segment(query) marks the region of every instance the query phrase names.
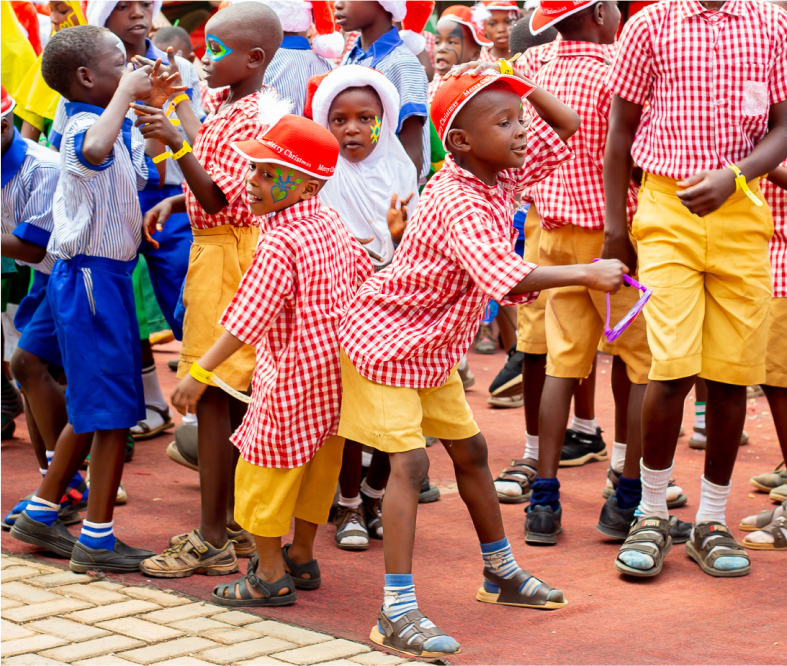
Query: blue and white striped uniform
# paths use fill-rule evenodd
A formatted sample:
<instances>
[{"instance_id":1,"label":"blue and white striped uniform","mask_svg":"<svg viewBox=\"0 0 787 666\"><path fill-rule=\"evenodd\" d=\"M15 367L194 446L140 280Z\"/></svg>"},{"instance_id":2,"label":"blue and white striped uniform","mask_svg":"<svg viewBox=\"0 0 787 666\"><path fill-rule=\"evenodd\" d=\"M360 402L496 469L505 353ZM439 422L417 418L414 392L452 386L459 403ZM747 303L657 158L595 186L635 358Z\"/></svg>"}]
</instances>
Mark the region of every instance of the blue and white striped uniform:
<instances>
[{"instance_id":1,"label":"blue and white striped uniform","mask_svg":"<svg viewBox=\"0 0 787 666\"><path fill-rule=\"evenodd\" d=\"M303 115L307 92L307 82L310 77L326 73L334 68L333 63L319 56L312 50L308 40L304 37L297 35L283 37L282 44L267 67L264 77L264 84L271 86L283 97L289 99L293 104L292 114Z\"/></svg>"},{"instance_id":2,"label":"blue and white striped uniform","mask_svg":"<svg viewBox=\"0 0 787 666\"><path fill-rule=\"evenodd\" d=\"M15 128L13 142L2 158L2 234L12 234L31 243L46 248L53 229L52 202L60 173L59 157L57 153L22 137ZM54 258L47 254L39 264L26 264L38 271L48 275L54 263Z\"/></svg>"},{"instance_id":3,"label":"blue and white striped uniform","mask_svg":"<svg viewBox=\"0 0 787 666\"><path fill-rule=\"evenodd\" d=\"M427 103L428 80L423 67L411 50L400 39L398 29L394 27L370 46L368 51L364 52L359 38L354 47L343 59L342 65L355 64L371 67L380 71L396 88L400 96L400 109L397 132L401 131L402 123L411 116L420 116L424 117L423 136L423 166L419 177L424 180L430 169L430 130Z\"/></svg>"}]
</instances>

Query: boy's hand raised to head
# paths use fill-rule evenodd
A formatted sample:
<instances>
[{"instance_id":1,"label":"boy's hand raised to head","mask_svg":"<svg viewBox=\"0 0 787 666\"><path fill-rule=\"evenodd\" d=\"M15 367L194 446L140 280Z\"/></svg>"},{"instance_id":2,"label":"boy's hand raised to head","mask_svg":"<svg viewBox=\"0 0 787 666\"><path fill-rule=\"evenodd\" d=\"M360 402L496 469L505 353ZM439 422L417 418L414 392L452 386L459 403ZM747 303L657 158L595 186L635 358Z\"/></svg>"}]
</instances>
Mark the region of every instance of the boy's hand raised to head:
<instances>
[{"instance_id":1,"label":"boy's hand raised to head","mask_svg":"<svg viewBox=\"0 0 787 666\"><path fill-rule=\"evenodd\" d=\"M152 67L146 65L135 70L132 64L126 64L126 70L120 80L118 86L118 90L125 94L129 100L143 100L148 98L151 94L152 86L150 75Z\"/></svg>"},{"instance_id":2,"label":"boy's hand raised to head","mask_svg":"<svg viewBox=\"0 0 787 666\"><path fill-rule=\"evenodd\" d=\"M135 124L140 130L145 139L155 139L160 141L175 151L181 150L183 143L183 138L162 109L140 104L131 104L130 106L138 116Z\"/></svg>"},{"instance_id":3,"label":"boy's hand raised to head","mask_svg":"<svg viewBox=\"0 0 787 666\"><path fill-rule=\"evenodd\" d=\"M184 416L187 412L196 413L197 404L209 385L197 381L189 375L186 375L177 385L171 396L172 405Z\"/></svg>"},{"instance_id":4,"label":"boy's hand raised to head","mask_svg":"<svg viewBox=\"0 0 787 666\"><path fill-rule=\"evenodd\" d=\"M629 273L627 266L617 259L608 259L606 260L600 260L586 266L585 286L588 288L606 292L616 293L619 290L623 282L623 275Z\"/></svg>"}]
</instances>

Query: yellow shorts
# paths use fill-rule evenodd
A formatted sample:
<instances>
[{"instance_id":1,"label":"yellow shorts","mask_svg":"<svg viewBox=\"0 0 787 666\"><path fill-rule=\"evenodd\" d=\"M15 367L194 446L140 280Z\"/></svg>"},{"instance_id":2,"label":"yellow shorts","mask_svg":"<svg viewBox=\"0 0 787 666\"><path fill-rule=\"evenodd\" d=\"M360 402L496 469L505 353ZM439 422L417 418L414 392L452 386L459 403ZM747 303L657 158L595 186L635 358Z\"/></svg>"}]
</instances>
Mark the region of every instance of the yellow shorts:
<instances>
[{"instance_id":1,"label":"yellow shorts","mask_svg":"<svg viewBox=\"0 0 787 666\"><path fill-rule=\"evenodd\" d=\"M766 376L765 385L770 386L787 388L787 346L785 342L787 338L787 298L772 298L770 308L768 332L768 343L766 355Z\"/></svg>"},{"instance_id":2,"label":"yellow shorts","mask_svg":"<svg viewBox=\"0 0 787 666\"><path fill-rule=\"evenodd\" d=\"M606 293L580 286L574 286L548 290L545 317L547 345L547 375L554 377L584 379L590 374L600 340L603 336L606 313ZM567 225L558 229L542 230L538 263L545 266L587 264L600 256L604 238L604 230L591 230L572 225ZM638 316L615 342L616 353L626 363L628 377L633 384L647 384L651 362L651 356L647 341L645 321ZM612 326L625 316L637 302L641 292L632 288L621 288L611 299L610 322Z\"/></svg>"},{"instance_id":3,"label":"yellow shorts","mask_svg":"<svg viewBox=\"0 0 787 666\"><path fill-rule=\"evenodd\" d=\"M742 191L736 192L716 211L705 217L694 216L677 198L675 180L645 173L638 198L638 209L632 224L632 233L638 244L639 280L654 291L644 311L653 359L650 380L670 380L698 375L709 380L739 385L762 384L765 380L765 356L768 332L768 314L771 298L771 280L768 243L773 233L773 222L769 207L756 207ZM763 198L757 181L749 184L752 192Z\"/></svg>"},{"instance_id":4,"label":"yellow shorts","mask_svg":"<svg viewBox=\"0 0 787 666\"><path fill-rule=\"evenodd\" d=\"M337 436L331 436L308 463L296 468L273 468L254 465L240 458L235 472L235 520L245 529L255 535L263 537L278 537L286 535L290 530L293 517L318 525L327 523L341 468L344 439Z\"/></svg>"},{"instance_id":5,"label":"yellow shorts","mask_svg":"<svg viewBox=\"0 0 787 666\"><path fill-rule=\"evenodd\" d=\"M469 438L480 432L465 398L462 383L455 367L443 386L423 389L390 386L376 383L361 376L343 350L340 354L343 390L339 435L389 453L405 452L425 447L424 436L436 437L442 440L457 440Z\"/></svg>"},{"instance_id":6,"label":"yellow shorts","mask_svg":"<svg viewBox=\"0 0 787 666\"><path fill-rule=\"evenodd\" d=\"M191 364L201 358L226 330L218 323L224 311L234 296L244 274L252 262L259 234L258 227L237 227L225 225L209 229L193 229L194 239L190 252L189 263L183 296L185 311L183 341L177 375L178 380L188 374ZM234 389L244 392L248 389L254 369L256 360L254 347L244 345L241 349L215 369L217 376Z\"/></svg>"},{"instance_id":7,"label":"yellow shorts","mask_svg":"<svg viewBox=\"0 0 787 666\"><path fill-rule=\"evenodd\" d=\"M545 329L545 311L547 295L547 291L542 291L535 302L517 307L517 351L529 354L547 354L547 345ZM535 205L531 204L525 220L525 245L524 260L535 264L539 264L539 245L541 233L541 220Z\"/></svg>"}]
</instances>

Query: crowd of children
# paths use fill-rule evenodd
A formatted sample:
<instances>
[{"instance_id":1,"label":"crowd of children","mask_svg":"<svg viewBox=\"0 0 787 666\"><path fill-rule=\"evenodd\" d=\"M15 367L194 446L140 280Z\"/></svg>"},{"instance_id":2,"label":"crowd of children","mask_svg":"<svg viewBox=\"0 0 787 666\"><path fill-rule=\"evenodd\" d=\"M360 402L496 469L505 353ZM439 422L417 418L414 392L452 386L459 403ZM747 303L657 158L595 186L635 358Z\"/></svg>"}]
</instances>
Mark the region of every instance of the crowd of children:
<instances>
[{"instance_id":1,"label":"crowd of children","mask_svg":"<svg viewBox=\"0 0 787 666\"><path fill-rule=\"evenodd\" d=\"M748 549L787 550L787 474L781 466L750 481L781 505L742 521L742 545L731 534L724 512L744 424L747 386L761 385L771 407L783 455L787 452L787 308L787 11L776 2L733 0L630 3L590 0L527 2L492 0L446 7L427 33L435 2L258 0L223 2L204 25L204 56L195 57L189 30L162 25L162 2L44 2L51 32L24 81L2 91L2 206L3 312L13 312L17 347L3 373L3 433L23 409L43 481L2 519L12 537L69 559L72 571L140 572L158 578L232 574L250 557L246 574L214 588L212 602L229 606L284 606L322 583L313 541L333 514L337 548L364 551L372 538L383 539L386 581L371 641L411 656L439 657L460 652L459 642L436 626L418 606L412 574L417 505L440 496L429 483L427 445L444 444L479 541L483 566L479 602L553 610L567 606L565 594L519 566L503 528L500 503L525 503L525 543L553 545L564 529L557 469L610 460L598 531L622 543L613 565L620 573L643 578L658 575L673 544L682 543L704 573L721 578L751 573ZM160 554L127 545L114 534L114 506L125 497L120 478L137 442L173 426L151 352L153 309L182 344L171 405L187 418L192 447L177 436L167 455L199 472L201 520ZM487 446L463 393L472 380L465 353L498 343L487 335L495 315L509 359L490 389L493 406L525 405L526 451L494 479L487 462ZM695 447L706 451L695 524L669 516L688 499L671 475L685 398L696 383ZM615 440L609 456L593 413L596 352L614 355ZM78 539L65 527L82 522Z\"/></svg>"}]
</instances>

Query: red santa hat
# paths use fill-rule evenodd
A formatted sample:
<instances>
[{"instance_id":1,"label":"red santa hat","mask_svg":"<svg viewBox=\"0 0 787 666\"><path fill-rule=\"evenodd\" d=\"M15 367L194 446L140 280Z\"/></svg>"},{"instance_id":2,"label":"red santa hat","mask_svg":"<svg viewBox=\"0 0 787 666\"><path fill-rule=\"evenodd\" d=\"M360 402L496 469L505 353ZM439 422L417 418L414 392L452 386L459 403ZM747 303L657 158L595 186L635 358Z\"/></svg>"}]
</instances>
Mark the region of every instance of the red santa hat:
<instances>
[{"instance_id":1,"label":"red santa hat","mask_svg":"<svg viewBox=\"0 0 787 666\"><path fill-rule=\"evenodd\" d=\"M477 94L493 83L503 82L509 85L521 97L525 97L533 91L534 87L518 77L510 75L503 75L493 70L487 70L477 77L467 74L446 79L436 93L430 108L430 117L445 148L446 138L454 120L463 107Z\"/></svg>"},{"instance_id":2,"label":"red santa hat","mask_svg":"<svg viewBox=\"0 0 787 666\"><path fill-rule=\"evenodd\" d=\"M433 11L435 2L426 0L383 0L378 3L391 15L394 22L401 22L400 38L414 54L419 55L425 48L425 40L421 34L425 27Z\"/></svg>"},{"instance_id":3,"label":"red santa hat","mask_svg":"<svg viewBox=\"0 0 787 666\"><path fill-rule=\"evenodd\" d=\"M558 23L564 19L585 9L597 3L600 0L541 0L539 7L532 13L530 21L530 30L533 35L537 35Z\"/></svg>"},{"instance_id":4,"label":"red santa hat","mask_svg":"<svg viewBox=\"0 0 787 666\"><path fill-rule=\"evenodd\" d=\"M9 95L4 87L0 87L1 92L0 103L0 114L3 118L10 114L13 110L16 104L15 100Z\"/></svg>"},{"instance_id":5,"label":"red santa hat","mask_svg":"<svg viewBox=\"0 0 787 666\"><path fill-rule=\"evenodd\" d=\"M473 19L483 32L483 23L492 16L491 11L504 11L517 16L519 15L519 8L514 0L484 0L475 5L472 10Z\"/></svg>"},{"instance_id":6,"label":"red santa hat","mask_svg":"<svg viewBox=\"0 0 787 666\"><path fill-rule=\"evenodd\" d=\"M325 58L338 58L344 50L344 38L337 28L334 17L333 2L314 0L256 0L270 7L277 15L285 32L306 32L313 23L316 32L312 41L312 47L315 53Z\"/></svg>"},{"instance_id":7,"label":"red santa hat","mask_svg":"<svg viewBox=\"0 0 787 666\"><path fill-rule=\"evenodd\" d=\"M483 22L479 25L474 19L473 12L469 7L461 5L455 5L447 8L440 17L440 21L449 20L468 27L476 43L484 47L489 47L493 46L493 42L486 37L483 28Z\"/></svg>"},{"instance_id":8,"label":"red santa hat","mask_svg":"<svg viewBox=\"0 0 787 666\"><path fill-rule=\"evenodd\" d=\"M85 17L89 24L104 27L107 20L114 9L118 2L109 0L90 0L85 13ZM158 14L162 7L162 0L154 0L152 3L153 15L154 19Z\"/></svg>"}]
</instances>

